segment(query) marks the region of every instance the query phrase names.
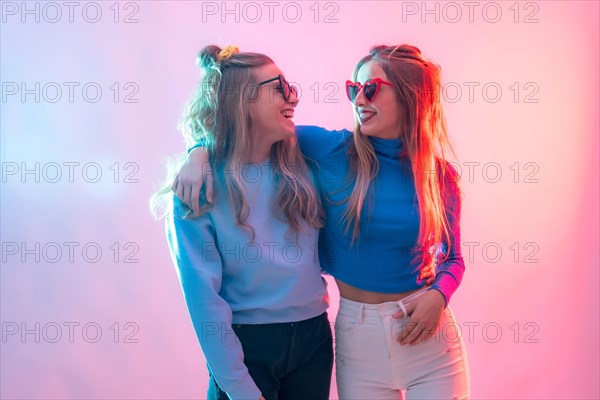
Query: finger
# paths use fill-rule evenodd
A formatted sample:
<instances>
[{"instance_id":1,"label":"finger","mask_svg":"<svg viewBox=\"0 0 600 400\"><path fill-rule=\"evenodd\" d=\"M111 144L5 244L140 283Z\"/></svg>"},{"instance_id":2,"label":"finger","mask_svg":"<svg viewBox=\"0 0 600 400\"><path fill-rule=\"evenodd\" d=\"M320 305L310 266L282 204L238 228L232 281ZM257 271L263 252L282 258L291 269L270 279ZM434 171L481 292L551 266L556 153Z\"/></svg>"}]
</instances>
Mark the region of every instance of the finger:
<instances>
[{"instance_id":1,"label":"finger","mask_svg":"<svg viewBox=\"0 0 600 400\"><path fill-rule=\"evenodd\" d=\"M176 192L179 180L179 176L177 175L174 179L171 186L171 190L174 192Z\"/></svg>"},{"instance_id":2,"label":"finger","mask_svg":"<svg viewBox=\"0 0 600 400\"><path fill-rule=\"evenodd\" d=\"M181 185L184 186L184 202L190 209L194 209L192 208L191 193L191 187L188 185Z\"/></svg>"},{"instance_id":3,"label":"finger","mask_svg":"<svg viewBox=\"0 0 600 400\"><path fill-rule=\"evenodd\" d=\"M213 178L212 173L208 173L206 177L205 187L207 200L210 203L214 202L213 201Z\"/></svg>"},{"instance_id":4,"label":"finger","mask_svg":"<svg viewBox=\"0 0 600 400\"><path fill-rule=\"evenodd\" d=\"M175 192L176 196L180 199L179 200L183 202L183 186L179 181L176 185Z\"/></svg>"},{"instance_id":5,"label":"finger","mask_svg":"<svg viewBox=\"0 0 600 400\"><path fill-rule=\"evenodd\" d=\"M412 343L410 344L416 344L423 343L430 339L436 331L435 327L431 328L425 327L421 333L421 335Z\"/></svg>"},{"instance_id":6,"label":"finger","mask_svg":"<svg viewBox=\"0 0 600 400\"><path fill-rule=\"evenodd\" d=\"M399 311L399 312L392 315L392 317L396 319L400 319L404 318L404 313L403 311Z\"/></svg>"},{"instance_id":7,"label":"finger","mask_svg":"<svg viewBox=\"0 0 600 400\"><path fill-rule=\"evenodd\" d=\"M435 276L432 276L428 278L427 279L425 283L428 287L429 286L433 284L435 280Z\"/></svg>"},{"instance_id":8,"label":"finger","mask_svg":"<svg viewBox=\"0 0 600 400\"><path fill-rule=\"evenodd\" d=\"M406 342L405 344L411 346L423 343L426 339L424 339L425 333L425 329L424 329L419 332L419 334L412 340L410 342L408 338Z\"/></svg>"},{"instance_id":9,"label":"finger","mask_svg":"<svg viewBox=\"0 0 600 400\"><path fill-rule=\"evenodd\" d=\"M191 207L193 211L194 215L199 215L200 211L199 203L200 195L200 186L194 185L193 184L191 191Z\"/></svg>"},{"instance_id":10,"label":"finger","mask_svg":"<svg viewBox=\"0 0 600 400\"><path fill-rule=\"evenodd\" d=\"M409 320L404 325L400 331L398 335L397 341L401 343L405 341L406 339L410 334L416 327L416 323Z\"/></svg>"},{"instance_id":11,"label":"finger","mask_svg":"<svg viewBox=\"0 0 600 400\"><path fill-rule=\"evenodd\" d=\"M396 313L397 314L392 315L393 318L399 319L410 316L415 309L415 305L410 303L409 303L405 305L406 310L406 314L405 316L404 311L401 310Z\"/></svg>"},{"instance_id":12,"label":"finger","mask_svg":"<svg viewBox=\"0 0 600 400\"><path fill-rule=\"evenodd\" d=\"M418 339L418 343L422 343L430 339L436 331L436 329L434 328L424 328L419 338Z\"/></svg>"},{"instance_id":13,"label":"finger","mask_svg":"<svg viewBox=\"0 0 600 400\"><path fill-rule=\"evenodd\" d=\"M415 308L416 304L414 303L407 303L405 306L406 311L406 315L402 310L392 315L393 318L400 319L407 317L409 317L413 312Z\"/></svg>"},{"instance_id":14,"label":"finger","mask_svg":"<svg viewBox=\"0 0 600 400\"><path fill-rule=\"evenodd\" d=\"M405 340L400 342L401 345L409 344L413 344L421 335L423 330L424 330L424 325L421 323L417 323L414 328L406 338Z\"/></svg>"},{"instance_id":15,"label":"finger","mask_svg":"<svg viewBox=\"0 0 600 400\"><path fill-rule=\"evenodd\" d=\"M406 303L405 305L407 312L408 316L412 315L415 309L417 304L416 302L411 302L413 303Z\"/></svg>"},{"instance_id":16,"label":"finger","mask_svg":"<svg viewBox=\"0 0 600 400\"><path fill-rule=\"evenodd\" d=\"M404 318L405 316L410 316L414 310L415 306L415 304L413 303L409 303L405 305L407 315L405 315L403 311L402 310L392 315L393 318L400 319Z\"/></svg>"}]
</instances>

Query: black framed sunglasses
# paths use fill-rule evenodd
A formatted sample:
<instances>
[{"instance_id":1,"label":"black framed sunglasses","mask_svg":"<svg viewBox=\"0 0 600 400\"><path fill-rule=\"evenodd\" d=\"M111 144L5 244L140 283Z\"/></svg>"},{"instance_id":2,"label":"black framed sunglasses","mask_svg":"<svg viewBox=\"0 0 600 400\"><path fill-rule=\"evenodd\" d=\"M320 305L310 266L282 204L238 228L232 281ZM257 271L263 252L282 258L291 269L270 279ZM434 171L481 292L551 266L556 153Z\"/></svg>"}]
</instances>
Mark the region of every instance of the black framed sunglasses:
<instances>
[{"instance_id":1,"label":"black framed sunglasses","mask_svg":"<svg viewBox=\"0 0 600 400\"><path fill-rule=\"evenodd\" d=\"M286 102L289 102L291 95L297 96L297 90L295 86L289 84L289 83L281 74L275 77L264 81L259 83L259 86L275 81L279 82L279 89L281 89L282 94Z\"/></svg>"},{"instance_id":2,"label":"black framed sunglasses","mask_svg":"<svg viewBox=\"0 0 600 400\"><path fill-rule=\"evenodd\" d=\"M382 84L393 86L392 84L379 78L375 78L367 82L363 85L358 82L353 82L348 80L346 83L346 91L348 98L353 103L362 89L364 94L367 101L372 102L375 98L380 89Z\"/></svg>"}]
</instances>

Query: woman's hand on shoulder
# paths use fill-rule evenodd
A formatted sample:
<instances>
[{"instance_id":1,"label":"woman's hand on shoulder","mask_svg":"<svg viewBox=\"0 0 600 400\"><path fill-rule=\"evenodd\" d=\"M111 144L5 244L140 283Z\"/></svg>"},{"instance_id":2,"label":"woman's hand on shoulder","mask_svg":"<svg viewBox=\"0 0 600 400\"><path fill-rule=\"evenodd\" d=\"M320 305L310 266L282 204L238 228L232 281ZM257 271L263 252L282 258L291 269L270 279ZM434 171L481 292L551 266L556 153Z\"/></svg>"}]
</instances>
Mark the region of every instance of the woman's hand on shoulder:
<instances>
[{"instance_id":1,"label":"woman's hand on shoulder","mask_svg":"<svg viewBox=\"0 0 600 400\"><path fill-rule=\"evenodd\" d=\"M199 198L203 186L205 183L206 197L207 201L211 203L213 199L213 180L207 151L203 148L196 148L189 153L184 163L175 177L171 187L178 198L192 210L194 216L199 215L200 211Z\"/></svg>"}]
</instances>

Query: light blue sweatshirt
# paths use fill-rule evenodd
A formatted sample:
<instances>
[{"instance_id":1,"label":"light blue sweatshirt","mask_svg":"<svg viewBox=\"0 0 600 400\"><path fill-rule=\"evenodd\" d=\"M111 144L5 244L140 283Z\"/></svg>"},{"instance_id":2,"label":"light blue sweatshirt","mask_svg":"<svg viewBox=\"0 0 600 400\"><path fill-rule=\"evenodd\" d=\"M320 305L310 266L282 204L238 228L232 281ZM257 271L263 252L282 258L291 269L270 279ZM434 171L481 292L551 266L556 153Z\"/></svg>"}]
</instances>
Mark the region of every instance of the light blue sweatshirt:
<instances>
[{"instance_id":1,"label":"light blue sweatshirt","mask_svg":"<svg viewBox=\"0 0 600 400\"><path fill-rule=\"evenodd\" d=\"M275 217L273 208L277 192L277 178L269 161L258 164L247 164L242 172L250 212L247 221L255 229L256 238L251 242L251 233L236 224L234 212L225 190L215 181L219 195L215 197L215 205L209 212L196 219L183 219L189 209L174 195L166 221L168 242L194 328L211 372L219 385L232 399L258 399L261 393L249 374L244 362L242 347L232 328L232 324L256 324L294 322L312 318L323 313L328 306L326 284L321 275L318 254L318 231L305 226L305 233L285 235L290 225Z\"/></svg>"}]
</instances>

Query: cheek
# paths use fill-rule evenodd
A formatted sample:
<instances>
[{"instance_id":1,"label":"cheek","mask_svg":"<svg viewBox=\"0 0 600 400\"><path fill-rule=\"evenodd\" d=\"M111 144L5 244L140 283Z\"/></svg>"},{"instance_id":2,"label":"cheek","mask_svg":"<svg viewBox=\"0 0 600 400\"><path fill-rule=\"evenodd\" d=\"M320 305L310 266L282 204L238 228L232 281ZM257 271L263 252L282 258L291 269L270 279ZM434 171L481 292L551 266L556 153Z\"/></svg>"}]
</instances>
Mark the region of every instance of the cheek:
<instances>
[{"instance_id":1,"label":"cheek","mask_svg":"<svg viewBox=\"0 0 600 400\"><path fill-rule=\"evenodd\" d=\"M399 123L401 119L400 116L399 106L396 104L395 99L390 99L390 101L386 103L383 110L385 115L385 119L387 123L394 124L395 124Z\"/></svg>"},{"instance_id":2,"label":"cheek","mask_svg":"<svg viewBox=\"0 0 600 400\"><path fill-rule=\"evenodd\" d=\"M279 123L279 114L277 110L274 110L271 106L271 108L268 112L268 123L271 125L275 125Z\"/></svg>"},{"instance_id":3,"label":"cheek","mask_svg":"<svg viewBox=\"0 0 600 400\"><path fill-rule=\"evenodd\" d=\"M256 115L260 118L261 124L264 128L273 129L277 127L280 123L279 116L280 118L279 110L275 109L272 104L265 104Z\"/></svg>"},{"instance_id":4,"label":"cheek","mask_svg":"<svg viewBox=\"0 0 600 400\"><path fill-rule=\"evenodd\" d=\"M395 124L399 123L401 119L400 118L397 108L393 107L390 107L389 114L389 118L390 122Z\"/></svg>"},{"instance_id":5,"label":"cheek","mask_svg":"<svg viewBox=\"0 0 600 400\"><path fill-rule=\"evenodd\" d=\"M264 122L268 122L268 119L272 119L273 113L273 105L267 102L262 102L260 105L260 110L259 112L261 116L267 120L267 121Z\"/></svg>"},{"instance_id":6,"label":"cheek","mask_svg":"<svg viewBox=\"0 0 600 400\"><path fill-rule=\"evenodd\" d=\"M256 104L250 111L257 126L262 127L268 126L269 122L269 116L266 111L263 104Z\"/></svg>"}]
</instances>

